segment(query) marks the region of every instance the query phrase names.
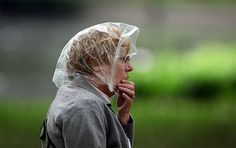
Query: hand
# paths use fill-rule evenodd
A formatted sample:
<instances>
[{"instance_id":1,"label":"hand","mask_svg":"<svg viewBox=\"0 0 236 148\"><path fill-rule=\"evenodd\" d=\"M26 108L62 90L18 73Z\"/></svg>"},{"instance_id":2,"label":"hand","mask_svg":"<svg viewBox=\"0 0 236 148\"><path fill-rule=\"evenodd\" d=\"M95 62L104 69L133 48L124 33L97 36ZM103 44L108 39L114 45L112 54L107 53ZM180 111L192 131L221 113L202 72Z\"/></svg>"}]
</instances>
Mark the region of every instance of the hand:
<instances>
[{"instance_id":1,"label":"hand","mask_svg":"<svg viewBox=\"0 0 236 148\"><path fill-rule=\"evenodd\" d=\"M121 83L117 84L118 93L118 95L119 93L117 102L118 110L118 118L123 125L124 123L124 125L128 123L130 116L130 111L133 101L134 103L135 95L134 84L131 80L130 82L127 80L122 80Z\"/></svg>"}]
</instances>

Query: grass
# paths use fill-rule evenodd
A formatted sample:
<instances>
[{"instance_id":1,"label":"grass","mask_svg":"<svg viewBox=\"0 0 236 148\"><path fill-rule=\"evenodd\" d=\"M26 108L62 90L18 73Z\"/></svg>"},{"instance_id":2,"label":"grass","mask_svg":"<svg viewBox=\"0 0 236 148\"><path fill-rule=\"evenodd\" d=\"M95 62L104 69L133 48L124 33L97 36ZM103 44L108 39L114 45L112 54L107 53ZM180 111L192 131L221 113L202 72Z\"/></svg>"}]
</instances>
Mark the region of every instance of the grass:
<instances>
[{"instance_id":1,"label":"grass","mask_svg":"<svg viewBox=\"0 0 236 148\"><path fill-rule=\"evenodd\" d=\"M205 102L197 103L193 101L188 101L181 99L175 98L176 100L165 98L162 99L164 100L152 99L146 101L142 101L134 105L133 114L136 120L136 139L135 147L143 147L145 144L145 147L231 147L236 146L236 142L233 141L236 137L236 129L234 126L236 122L235 118L236 116L236 110L234 107L235 101L231 102L217 101L219 102Z\"/></svg>"},{"instance_id":2,"label":"grass","mask_svg":"<svg viewBox=\"0 0 236 148\"><path fill-rule=\"evenodd\" d=\"M158 147L228 147L236 147L235 137L236 139L236 110L235 106L236 102L234 99L218 99L217 101L207 102L196 102L191 99L169 98L161 98L153 97L148 99L146 98L137 97L132 110L132 114L135 119L135 139L134 148L145 147L151 148ZM50 101L40 100L25 100L7 99L10 101L1 101L0 108L0 147L40 147L39 136L39 129L42 119L45 117Z\"/></svg>"},{"instance_id":3,"label":"grass","mask_svg":"<svg viewBox=\"0 0 236 148\"><path fill-rule=\"evenodd\" d=\"M11 101L1 101L0 110L0 120L1 118L0 127L0 147L40 147L39 144L39 131L40 125L42 120L45 116L49 103L48 101L24 100L8 99Z\"/></svg>"}]
</instances>

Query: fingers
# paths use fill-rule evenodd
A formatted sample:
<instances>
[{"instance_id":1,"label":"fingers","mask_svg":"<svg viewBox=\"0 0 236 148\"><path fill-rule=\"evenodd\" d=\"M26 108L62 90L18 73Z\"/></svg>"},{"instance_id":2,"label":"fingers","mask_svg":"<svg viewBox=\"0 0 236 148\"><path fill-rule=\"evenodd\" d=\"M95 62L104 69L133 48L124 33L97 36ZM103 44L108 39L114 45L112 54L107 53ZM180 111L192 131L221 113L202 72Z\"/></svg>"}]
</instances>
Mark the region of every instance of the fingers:
<instances>
[{"instance_id":1,"label":"fingers","mask_svg":"<svg viewBox=\"0 0 236 148\"><path fill-rule=\"evenodd\" d=\"M132 90L128 88L122 87L118 87L119 91L122 92L122 96L125 98L127 98L123 96L126 95L127 96L128 94L128 97L133 98L134 98L135 94L134 90Z\"/></svg>"},{"instance_id":2,"label":"fingers","mask_svg":"<svg viewBox=\"0 0 236 148\"><path fill-rule=\"evenodd\" d=\"M132 102L133 102L131 98L127 95L124 93L122 93L122 97L126 100L125 101L119 108L125 108L129 111L130 108L128 107L131 106Z\"/></svg>"},{"instance_id":3,"label":"fingers","mask_svg":"<svg viewBox=\"0 0 236 148\"><path fill-rule=\"evenodd\" d=\"M124 83L117 84L118 87L122 87L127 88L133 90L134 90L134 85L125 83Z\"/></svg>"},{"instance_id":4,"label":"fingers","mask_svg":"<svg viewBox=\"0 0 236 148\"><path fill-rule=\"evenodd\" d=\"M118 117L120 121L124 124L127 124L128 120L129 120L130 116L129 117L131 107L134 101L135 95L134 87L134 83L127 80L122 80L120 84L117 84L117 87L119 95L117 103L118 107Z\"/></svg>"},{"instance_id":5,"label":"fingers","mask_svg":"<svg viewBox=\"0 0 236 148\"><path fill-rule=\"evenodd\" d=\"M124 103L119 106L118 105L118 110L120 113L121 114L129 114L130 109L132 105L133 101L129 96L124 93L122 93L122 97L125 99Z\"/></svg>"},{"instance_id":6,"label":"fingers","mask_svg":"<svg viewBox=\"0 0 236 148\"><path fill-rule=\"evenodd\" d=\"M122 80L121 83L117 84L118 87L129 88L127 89L134 90L135 86L134 82L126 80Z\"/></svg>"},{"instance_id":7,"label":"fingers","mask_svg":"<svg viewBox=\"0 0 236 148\"><path fill-rule=\"evenodd\" d=\"M134 85L134 82L126 80L122 80L121 82L122 83L120 84L125 83L129 84Z\"/></svg>"},{"instance_id":8,"label":"fingers","mask_svg":"<svg viewBox=\"0 0 236 148\"><path fill-rule=\"evenodd\" d=\"M127 101L123 104L125 104L129 106L131 105L133 101L129 96L124 93L122 93L122 95L126 100Z\"/></svg>"}]
</instances>

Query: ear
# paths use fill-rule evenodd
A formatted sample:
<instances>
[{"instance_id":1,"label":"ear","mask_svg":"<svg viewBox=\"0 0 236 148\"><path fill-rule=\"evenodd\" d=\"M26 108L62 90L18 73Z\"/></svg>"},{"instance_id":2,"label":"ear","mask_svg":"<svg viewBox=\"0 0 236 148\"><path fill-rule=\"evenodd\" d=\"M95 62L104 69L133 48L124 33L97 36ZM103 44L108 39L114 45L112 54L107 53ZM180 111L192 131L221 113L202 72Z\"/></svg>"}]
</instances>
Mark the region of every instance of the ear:
<instances>
[{"instance_id":1,"label":"ear","mask_svg":"<svg viewBox=\"0 0 236 148\"><path fill-rule=\"evenodd\" d=\"M100 71L100 67L97 62L98 61L93 58L89 57L88 58L88 62L91 67L93 71L98 72Z\"/></svg>"}]
</instances>

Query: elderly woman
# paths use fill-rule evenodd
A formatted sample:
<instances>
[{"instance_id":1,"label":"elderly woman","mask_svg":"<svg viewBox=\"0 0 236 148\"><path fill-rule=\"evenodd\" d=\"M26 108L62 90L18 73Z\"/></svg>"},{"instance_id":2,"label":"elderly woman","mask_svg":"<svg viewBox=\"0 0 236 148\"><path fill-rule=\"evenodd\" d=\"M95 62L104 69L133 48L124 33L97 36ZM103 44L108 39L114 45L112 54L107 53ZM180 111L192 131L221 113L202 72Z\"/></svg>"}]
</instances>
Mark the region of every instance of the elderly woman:
<instances>
[{"instance_id":1,"label":"elderly woman","mask_svg":"<svg viewBox=\"0 0 236 148\"><path fill-rule=\"evenodd\" d=\"M45 147L66 147L70 148L73 147L92 148L96 147L103 148L107 147L110 148L126 148L131 147L133 140L133 120L130 114L130 110L135 97L134 83L128 80L128 75L133 69L130 63L130 59L135 53L135 45L139 30L137 27L122 23L103 23L86 29L76 34L67 44L64 48L58 60L57 66L52 80L59 89L55 98L50 107L45 121L41 129L41 139ZM118 111L117 115L112 111L110 99L113 95L117 95L117 105Z\"/></svg>"}]
</instances>

